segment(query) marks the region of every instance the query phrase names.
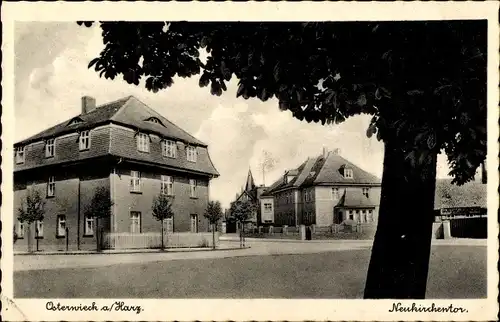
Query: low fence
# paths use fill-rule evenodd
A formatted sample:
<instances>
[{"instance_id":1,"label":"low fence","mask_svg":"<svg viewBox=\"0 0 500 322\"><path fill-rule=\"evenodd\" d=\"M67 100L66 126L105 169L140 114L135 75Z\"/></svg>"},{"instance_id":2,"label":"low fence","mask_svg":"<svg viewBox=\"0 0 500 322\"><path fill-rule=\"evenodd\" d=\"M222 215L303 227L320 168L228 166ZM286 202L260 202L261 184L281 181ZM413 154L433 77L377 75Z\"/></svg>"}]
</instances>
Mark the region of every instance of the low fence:
<instances>
[{"instance_id":1,"label":"low fence","mask_svg":"<svg viewBox=\"0 0 500 322\"><path fill-rule=\"evenodd\" d=\"M103 235L103 249L157 249L161 248L161 233L142 233L138 234L134 233L108 233ZM213 237L212 233L191 233L164 233L164 242L165 248L188 248L209 247L213 247ZM215 232L215 242L216 248L219 244L219 233Z\"/></svg>"},{"instance_id":2,"label":"low fence","mask_svg":"<svg viewBox=\"0 0 500 322\"><path fill-rule=\"evenodd\" d=\"M457 238L472 238L483 239L487 238L487 218L484 217L480 218L458 218L450 220L450 226L451 236Z\"/></svg>"},{"instance_id":3,"label":"low fence","mask_svg":"<svg viewBox=\"0 0 500 322\"><path fill-rule=\"evenodd\" d=\"M335 224L330 226L318 226L312 225L305 228L310 230L312 239L373 239L376 231L376 224L359 224L355 225L339 224ZM275 226L277 227L270 226L265 227L259 227L245 232L245 237L266 238L300 239L300 228L296 226Z\"/></svg>"}]
</instances>

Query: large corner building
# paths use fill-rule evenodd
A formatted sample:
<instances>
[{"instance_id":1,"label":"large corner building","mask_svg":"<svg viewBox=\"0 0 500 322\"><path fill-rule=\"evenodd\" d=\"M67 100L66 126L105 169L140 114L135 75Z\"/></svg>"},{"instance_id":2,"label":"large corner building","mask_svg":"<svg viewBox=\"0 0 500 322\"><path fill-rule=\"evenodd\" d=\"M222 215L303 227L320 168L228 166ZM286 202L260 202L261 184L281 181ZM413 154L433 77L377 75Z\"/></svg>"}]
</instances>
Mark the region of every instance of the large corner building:
<instances>
[{"instance_id":1,"label":"large corner building","mask_svg":"<svg viewBox=\"0 0 500 322\"><path fill-rule=\"evenodd\" d=\"M120 233L136 233L159 232L160 224L153 218L151 209L153 198L160 193L172 196L174 216L167 224L167 229L178 232L200 232L208 230L208 224L203 216L209 197L210 180L218 175L209 155L206 145L134 97L130 96L98 107L94 98L83 96L81 114L15 144L14 167L14 208L15 230L19 239L15 246L26 244L26 224L17 220L17 210L22 204L28 189L38 189L46 200L44 221L33 223L32 232L38 231L38 237L44 248L59 247L65 244L67 236L71 249L95 247L97 231ZM85 217L85 210L98 187L106 187L113 202L111 217L107 220L100 220L97 228L93 217Z\"/></svg>"}]
</instances>

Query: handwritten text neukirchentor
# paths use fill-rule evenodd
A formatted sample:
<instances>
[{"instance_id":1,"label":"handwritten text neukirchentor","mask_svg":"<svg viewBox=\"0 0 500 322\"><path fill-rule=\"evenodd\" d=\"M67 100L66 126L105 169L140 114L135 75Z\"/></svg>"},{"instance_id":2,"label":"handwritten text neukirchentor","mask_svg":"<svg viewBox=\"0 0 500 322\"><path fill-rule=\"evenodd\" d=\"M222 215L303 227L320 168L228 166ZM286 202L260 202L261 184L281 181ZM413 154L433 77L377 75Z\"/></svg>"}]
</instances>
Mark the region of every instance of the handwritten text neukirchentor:
<instances>
[{"instance_id":1,"label":"handwritten text neukirchentor","mask_svg":"<svg viewBox=\"0 0 500 322\"><path fill-rule=\"evenodd\" d=\"M134 312L137 314L141 313L144 309L140 306L136 305L129 305L122 301L113 302L108 305L99 306L94 302L86 304L82 303L75 305L66 305L59 302L48 301L46 304L46 310L51 311L77 311L88 312L92 311L109 312L119 312L117 311L126 312Z\"/></svg>"},{"instance_id":2,"label":"handwritten text neukirchentor","mask_svg":"<svg viewBox=\"0 0 500 322\"><path fill-rule=\"evenodd\" d=\"M429 313L433 312L440 313L465 313L469 311L462 307L458 307L451 304L447 306L440 306L433 303L429 305L422 305L415 303L410 304L412 305L405 305L400 302L396 303L393 303L392 307L389 312L405 313L409 313L413 312L417 313L422 312Z\"/></svg>"}]
</instances>

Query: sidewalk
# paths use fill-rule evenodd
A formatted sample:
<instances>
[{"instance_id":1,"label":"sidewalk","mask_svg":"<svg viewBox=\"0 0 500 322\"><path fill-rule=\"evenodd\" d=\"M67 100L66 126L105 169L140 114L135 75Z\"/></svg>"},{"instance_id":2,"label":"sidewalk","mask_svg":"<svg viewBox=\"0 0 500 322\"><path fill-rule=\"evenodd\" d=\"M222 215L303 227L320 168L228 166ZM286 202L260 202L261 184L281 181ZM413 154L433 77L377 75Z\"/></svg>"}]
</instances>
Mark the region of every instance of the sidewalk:
<instances>
[{"instance_id":1,"label":"sidewalk","mask_svg":"<svg viewBox=\"0 0 500 322\"><path fill-rule=\"evenodd\" d=\"M304 240L281 238L265 238L245 237L245 242L253 242L264 243L269 242L274 243L278 242L283 243L296 243L309 244L313 243L332 244L330 243L339 244L346 244L361 245L371 247L373 243L373 240L352 239L322 239ZM432 239L432 245L469 246L487 246L488 239L453 238L449 239ZM231 234L219 236L220 241L229 241L234 242L239 241L239 236Z\"/></svg>"},{"instance_id":2,"label":"sidewalk","mask_svg":"<svg viewBox=\"0 0 500 322\"><path fill-rule=\"evenodd\" d=\"M212 248L203 247L205 248L166 248L165 250L155 249L119 249L103 250L99 252L95 250L80 250L58 251L35 251L31 252L25 251L15 251L14 254L16 256L23 256L54 255L88 255L90 254L95 255L104 254L102 255L111 254L123 254L158 253L170 253L191 252L214 251ZM227 245L216 247L215 251L241 249L240 247L234 247Z\"/></svg>"}]
</instances>

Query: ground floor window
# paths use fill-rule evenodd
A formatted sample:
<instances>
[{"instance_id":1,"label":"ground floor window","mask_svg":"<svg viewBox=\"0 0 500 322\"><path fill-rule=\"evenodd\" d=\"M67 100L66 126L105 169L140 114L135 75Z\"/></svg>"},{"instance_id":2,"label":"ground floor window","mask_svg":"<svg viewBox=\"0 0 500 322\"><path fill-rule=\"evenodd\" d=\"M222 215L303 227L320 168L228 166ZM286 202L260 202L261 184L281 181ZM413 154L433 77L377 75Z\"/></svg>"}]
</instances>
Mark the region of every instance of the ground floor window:
<instances>
[{"instance_id":1,"label":"ground floor window","mask_svg":"<svg viewBox=\"0 0 500 322\"><path fill-rule=\"evenodd\" d=\"M36 233L36 237L39 238L43 238L44 233L43 228L43 220L37 220L35 223Z\"/></svg>"},{"instance_id":2,"label":"ground floor window","mask_svg":"<svg viewBox=\"0 0 500 322\"><path fill-rule=\"evenodd\" d=\"M56 232L58 237L64 237L66 234L66 216L64 215L58 215L57 218L57 232Z\"/></svg>"},{"instance_id":3,"label":"ground floor window","mask_svg":"<svg viewBox=\"0 0 500 322\"><path fill-rule=\"evenodd\" d=\"M173 218L168 218L164 219L164 227L166 232L173 232Z\"/></svg>"},{"instance_id":4,"label":"ground floor window","mask_svg":"<svg viewBox=\"0 0 500 322\"><path fill-rule=\"evenodd\" d=\"M24 227L24 223L20 221L18 221L17 230L17 238L21 239L24 238L24 233L25 229Z\"/></svg>"},{"instance_id":5,"label":"ground floor window","mask_svg":"<svg viewBox=\"0 0 500 322\"><path fill-rule=\"evenodd\" d=\"M133 211L133 212L130 213L130 232L133 233L141 233L141 214L142 213Z\"/></svg>"},{"instance_id":6,"label":"ground floor window","mask_svg":"<svg viewBox=\"0 0 500 322\"><path fill-rule=\"evenodd\" d=\"M85 218L84 235L89 236L93 236L94 234L95 227L94 224L94 218L91 216L86 216Z\"/></svg>"},{"instance_id":7,"label":"ground floor window","mask_svg":"<svg viewBox=\"0 0 500 322\"><path fill-rule=\"evenodd\" d=\"M198 215L196 214L191 214L191 232L196 233L198 232Z\"/></svg>"}]
</instances>

